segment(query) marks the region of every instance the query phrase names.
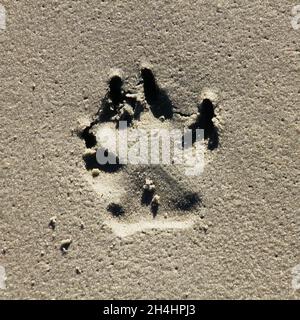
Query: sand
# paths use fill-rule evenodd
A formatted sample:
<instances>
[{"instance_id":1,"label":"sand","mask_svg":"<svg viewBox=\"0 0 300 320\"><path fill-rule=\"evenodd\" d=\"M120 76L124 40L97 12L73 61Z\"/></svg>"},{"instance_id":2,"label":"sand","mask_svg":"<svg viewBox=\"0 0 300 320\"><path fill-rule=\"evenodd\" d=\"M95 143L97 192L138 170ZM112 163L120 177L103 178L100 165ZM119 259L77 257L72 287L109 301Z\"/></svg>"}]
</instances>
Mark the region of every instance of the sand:
<instances>
[{"instance_id":1,"label":"sand","mask_svg":"<svg viewBox=\"0 0 300 320\"><path fill-rule=\"evenodd\" d=\"M300 68L299 44L300 30L296 30L291 23L291 11L296 1L183 1L179 0L127 1L13 1L1 0L6 13L6 24L1 23L0 40L1 193L0 198L0 299L296 299L300 298L299 138ZM196 177L188 177L181 166L141 166L131 165L100 167L93 162L98 141L97 134L105 126L116 130L117 120L131 118L133 128L145 129L204 128L206 133L204 146L204 172ZM104 108L112 104L118 109L111 114ZM118 81L123 82L122 93L118 94ZM211 111L203 117L203 104Z\"/></svg>"}]
</instances>

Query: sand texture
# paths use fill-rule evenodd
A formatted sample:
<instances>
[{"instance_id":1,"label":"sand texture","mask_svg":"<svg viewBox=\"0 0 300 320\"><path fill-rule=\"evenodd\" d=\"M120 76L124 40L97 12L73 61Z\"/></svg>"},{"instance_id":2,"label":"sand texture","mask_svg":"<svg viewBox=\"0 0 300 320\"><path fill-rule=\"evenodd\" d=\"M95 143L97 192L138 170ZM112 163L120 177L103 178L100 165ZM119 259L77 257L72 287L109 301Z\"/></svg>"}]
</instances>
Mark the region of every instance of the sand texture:
<instances>
[{"instance_id":1,"label":"sand texture","mask_svg":"<svg viewBox=\"0 0 300 320\"><path fill-rule=\"evenodd\" d=\"M154 0L24 1L0 0L6 14L6 24L0 24L0 155L1 192L0 197L0 299L300 299L300 278L299 146L300 76L300 31L291 26L291 12L296 1ZM96 162L96 151L100 146L102 128L118 131L118 120L130 120L130 130L166 129L204 129L204 172L197 176L189 176L181 165L137 165L133 164L101 166Z\"/></svg>"}]
</instances>

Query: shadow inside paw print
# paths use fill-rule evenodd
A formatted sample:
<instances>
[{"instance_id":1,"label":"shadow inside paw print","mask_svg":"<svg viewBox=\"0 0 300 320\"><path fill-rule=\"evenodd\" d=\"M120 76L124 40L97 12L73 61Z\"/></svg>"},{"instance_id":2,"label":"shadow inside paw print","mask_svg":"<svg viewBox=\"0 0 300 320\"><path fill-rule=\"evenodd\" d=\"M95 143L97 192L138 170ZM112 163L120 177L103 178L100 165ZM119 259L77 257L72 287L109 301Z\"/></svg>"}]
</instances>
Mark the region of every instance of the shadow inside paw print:
<instances>
[{"instance_id":1,"label":"shadow inside paw print","mask_svg":"<svg viewBox=\"0 0 300 320\"><path fill-rule=\"evenodd\" d=\"M182 128L182 123L188 120L184 127L192 130L192 141L190 145L183 145L184 148L192 147L196 139L196 129L203 129L208 151L219 147L219 137L218 128L214 125L215 111L215 105L210 99L206 98L199 104L197 112L190 115L182 115L173 104L166 91L160 87L151 68L143 67L140 71L140 81L133 90L125 89L124 81L120 73L113 74L109 80L107 93L101 102L99 110L95 115L93 121L79 132L79 136L85 143L87 150L83 156L86 169L92 172L93 184L97 185L96 189L102 195L106 192L107 197L107 210L114 217L121 219L137 215L152 213L152 217L156 217L159 213L179 215L185 212L196 212L203 204L202 198L199 189L200 180L186 176L180 166L173 164L169 166L162 164L153 165L127 164L120 163L118 156L108 149L104 150L106 157L114 160L102 165L97 162L96 151L100 146L97 137L98 130L106 125L118 130L120 121L126 121L129 128L147 129L152 128L167 129Z\"/></svg>"},{"instance_id":2,"label":"shadow inside paw print","mask_svg":"<svg viewBox=\"0 0 300 320\"><path fill-rule=\"evenodd\" d=\"M166 119L172 119L174 111L174 106L172 102L165 91L165 90L161 89L157 83L154 75L151 69L145 67L141 69L141 74L143 85L145 100L150 107L152 114L157 118L163 117Z\"/></svg>"},{"instance_id":3,"label":"shadow inside paw print","mask_svg":"<svg viewBox=\"0 0 300 320\"><path fill-rule=\"evenodd\" d=\"M217 148L219 144L219 137L218 130L214 124L213 121L216 115L215 115L213 103L208 99L204 99L198 107L199 112L195 121L195 122L190 125L189 124L189 129L192 129L193 134L192 143L194 143L196 139L196 137L195 133L196 129L203 129L204 131L204 137L208 142L207 146L209 150L213 150Z\"/></svg>"}]
</instances>

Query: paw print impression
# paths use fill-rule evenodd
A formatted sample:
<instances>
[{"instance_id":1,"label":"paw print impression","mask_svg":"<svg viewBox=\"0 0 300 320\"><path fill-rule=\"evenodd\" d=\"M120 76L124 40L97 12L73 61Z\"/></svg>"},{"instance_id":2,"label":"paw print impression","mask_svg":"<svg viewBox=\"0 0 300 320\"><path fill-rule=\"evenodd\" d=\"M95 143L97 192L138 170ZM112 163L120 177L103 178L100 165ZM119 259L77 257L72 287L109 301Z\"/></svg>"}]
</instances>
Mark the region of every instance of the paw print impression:
<instances>
[{"instance_id":1,"label":"paw print impression","mask_svg":"<svg viewBox=\"0 0 300 320\"><path fill-rule=\"evenodd\" d=\"M146 228L183 228L188 226L198 217L203 214L204 202L201 187L201 175L193 176L187 174L184 164L176 162L176 156L171 152L171 158L162 160L161 151L167 148L169 144L164 144L164 132L181 132L180 142L182 150L195 148L198 128L203 130L203 140L200 144L204 151L204 165L211 156L219 146L220 125L216 113L218 103L216 94L208 90L203 90L200 101L193 114L184 114L175 106L165 90L160 86L151 68L146 65L141 67L138 83L132 88L127 88L121 72L115 71L111 76L108 82L107 92L91 122L81 124L78 134L86 146L83 156L84 165L86 170L85 177L98 195L102 199L105 210L104 214L109 224L118 235L127 235ZM158 161L154 163L147 163L140 161L142 157L147 158L152 151L150 143L146 143L151 135L159 135ZM127 145L130 161L127 157L121 156L118 147ZM184 143L186 134L184 129L188 129L192 133L190 143ZM144 135L147 139L133 139L137 133ZM108 161L102 163L99 159L99 154ZM127 132L127 139L121 134ZM117 136L117 141L111 138Z\"/></svg>"}]
</instances>

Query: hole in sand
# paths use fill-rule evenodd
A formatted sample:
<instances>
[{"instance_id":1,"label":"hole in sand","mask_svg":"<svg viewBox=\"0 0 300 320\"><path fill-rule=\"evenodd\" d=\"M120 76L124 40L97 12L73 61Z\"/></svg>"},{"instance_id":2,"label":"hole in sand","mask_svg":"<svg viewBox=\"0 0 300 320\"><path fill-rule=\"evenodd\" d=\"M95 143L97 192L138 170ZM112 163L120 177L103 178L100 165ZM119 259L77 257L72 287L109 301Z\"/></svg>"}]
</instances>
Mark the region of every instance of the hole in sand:
<instances>
[{"instance_id":1,"label":"hole in sand","mask_svg":"<svg viewBox=\"0 0 300 320\"><path fill-rule=\"evenodd\" d=\"M141 202L142 205L146 205L146 206L150 205L154 195L154 189L153 191L147 190L143 190L143 192Z\"/></svg>"},{"instance_id":2,"label":"hole in sand","mask_svg":"<svg viewBox=\"0 0 300 320\"><path fill-rule=\"evenodd\" d=\"M183 211L188 211L201 204L201 200L198 194L197 193L189 192L185 192L178 198L176 204L176 208L177 208Z\"/></svg>"},{"instance_id":3,"label":"hole in sand","mask_svg":"<svg viewBox=\"0 0 300 320\"><path fill-rule=\"evenodd\" d=\"M123 82L120 76L115 75L115 76L112 77L109 82L109 97L111 100L114 106L116 106L121 103L124 99L124 96L122 88L123 84Z\"/></svg>"},{"instance_id":4,"label":"hole in sand","mask_svg":"<svg viewBox=\"0 0 300 320\"><path fill-rule=\"evenodd\" d=\"M218 147L219 141L218 131L216 127L214 126L213 121L212 121L215 116L213 103L208 99L204 99L200 105L199 108L200 115L197 120L196 125L199 129L204 129L204 139L208 139L208 149L212 150Z\"/></svg>"},{"instance_id":5,"label":"hole in sand","mask_svg":"<svg viewBox=\"0 0 300 320\"><path fill-rule=\"evenodd\" d=\"M195 123L189 126L189 129L192 129L192 144L194 144L196 140L196 129L204 129L204 139L208 141L208 149L213 150L219 146L219 140L218 129L214 126L213 119L215 116L213 103L208 99L204 99L198 107L199 115L197 118ZM182 147L187 148L191 147L191 145L184 145L182 141ZM184 135L182 140L183 142L185 137Z\"/></svg>"},{"instance_id":6,"label":"hole in sand","mask_svg":"<svg viewBox=\"0 0 300 320\"><path fill-rule=\"evenodd\" d=\"M158 84L152 71L148 68L142 68L141 72L141 76L143 80L144 92L145 98L150 107L153 114L156 118L163 116L167 119L171 119L173 116L173 109L174 107L172 102L165 91L160 88Z\"/></svg>"},{"instance_id":7,"label":"hole in sand","mask_svg":"<svg viewBox=\"0 0 300 320\"><path fill-rule=\"evenodd\" d=\"M111 154L111 156L114 156L116 159L116 164L111 164L109 163L102 165L98 163L96 157L96 153L92 153L94 154L88 154L83 156L83 159L85 163L85 166L87 170L98 169L105 172L110 173L116 172L120 170L122 167L122 166L119 162L119 161L118 157L115 156ZM107 153L106 156L108 155L108 151L106 150Z\"/></svg>"},{"instance_id":8,"label":"hole in sand","mask_svg":"<svg viewBox=\"0 0 300 320\"><path fill-rule=\"evenodd\" d=\"M147 68L143 68L141 71L141 75L143 80L144 89L144 93L146 101L151 105L152 104L157 100L159 93L159 88L156 82L155 76L151 70Z\"/></svg>"},{"instance_id":9,"label":"hole in sand","mask_svg":"<svg viewBox=\"0 0 300 320\"><path fill-rule=\"evenodd\" d=\"M80 134L80 138L84 140L87 148L94 148L92 147L96 146L97 142L96 136L92 133L90 132L91 126L87 126Z\"/></svg>"},{"instance_id":10,"label":"hole in sand","mask_svg":"<svg viewBox=\"0 0 300 320\"><path fill-rule=\"evenodd\" d=\"M107 207L107 211L109 211L113 216L118 217L124 215L125 211L121 205L116 203L110 203Z\"/></svg>"}]
</instances>

